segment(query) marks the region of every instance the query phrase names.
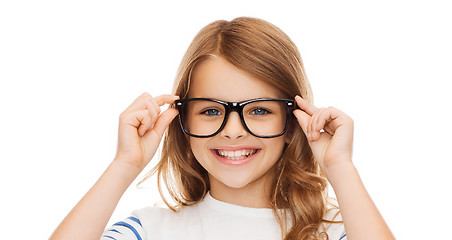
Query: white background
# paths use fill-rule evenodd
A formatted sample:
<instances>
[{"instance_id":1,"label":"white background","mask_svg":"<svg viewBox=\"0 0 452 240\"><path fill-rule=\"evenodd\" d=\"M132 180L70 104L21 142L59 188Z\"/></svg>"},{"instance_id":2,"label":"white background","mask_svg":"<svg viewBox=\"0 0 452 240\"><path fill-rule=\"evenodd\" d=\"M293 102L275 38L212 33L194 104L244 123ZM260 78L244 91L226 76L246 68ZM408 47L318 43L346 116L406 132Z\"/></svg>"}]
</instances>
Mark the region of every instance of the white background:
<instances>
[{"instance_id":1,"label":"white background","mask_svg":"<svg viewBox=\"0 0 452 240\"><path fill-rule=\"evenodd\" d=\"M299 47L313 88L316 104L320 106L336 106L355 119L354 161L368 190L394 233L398 239L444 239L450 227L452 211L450 206L451 160L451 117L452 9L446 1L248 1L186 1L182 2L162 1L16 1L0 2L0 177L1 191L0 204L2 239L45 239L103 172L115 155L118 116L137 96L146 91L155 96L170 92L178 65L192 38L203 26L217 19L230 20L239 16L253 16L272 22L286 32ZM150 205L159 200L154 181L150 180L140 190L133 184L125 194L109 223L126 218L132 210Z\"/></svg>"}]
</instances>

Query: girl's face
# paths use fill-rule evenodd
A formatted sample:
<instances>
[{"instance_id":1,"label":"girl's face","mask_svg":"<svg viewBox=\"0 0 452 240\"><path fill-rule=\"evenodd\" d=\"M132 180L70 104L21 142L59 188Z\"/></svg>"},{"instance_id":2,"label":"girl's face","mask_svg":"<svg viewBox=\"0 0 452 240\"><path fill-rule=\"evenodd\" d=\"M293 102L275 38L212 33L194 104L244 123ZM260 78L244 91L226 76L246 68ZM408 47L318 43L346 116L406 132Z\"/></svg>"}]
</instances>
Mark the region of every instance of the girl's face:
<instances>
[{"instance_id":1,"label":"girl's face","mask_svg":"<svg viewBox=\"0 0 452 240\"><path fill-rule=\"evenodd\" d=\"M194 155L200 164L208 171L212 196L219 196L226 192L241 190L249 193L262 195L267 183L273 177L270 170L282 153L285 141L284 135L279 137L271 138L259 138L252 135L245 130L242 124L238 113L233 111L229 116L225 127L219 134L208 138L200 138L190 137L189 141ZM239 102L251 99L262 98L282 98L281 93L273 87L248 75L220 57L213 57L198 63L193 72L189 93L189 98L209 98L232 102Z\"/></svg>"}]
</instances>

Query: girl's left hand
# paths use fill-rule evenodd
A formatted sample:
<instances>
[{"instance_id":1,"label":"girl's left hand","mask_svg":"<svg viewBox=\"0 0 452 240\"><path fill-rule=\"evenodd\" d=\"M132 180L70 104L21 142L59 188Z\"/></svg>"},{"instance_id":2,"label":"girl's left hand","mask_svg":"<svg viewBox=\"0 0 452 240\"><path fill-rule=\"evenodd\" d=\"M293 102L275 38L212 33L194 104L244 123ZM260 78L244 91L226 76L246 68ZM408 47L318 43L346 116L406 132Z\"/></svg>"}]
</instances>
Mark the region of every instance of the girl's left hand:
<instances>
[{"instance_id":1,"label":"girl's left hand","mask_svg":"<svg viewBox=\"0 0 452 240\"><path fill-rule=\"evenodd\" d=\"M296 117L308 140L313 153L314 157L319 164L321 168L326 175L329 170L338 163L351 162L352 156L353 134L353 120L344 113L339 110L332 107L324 108L318 108L311 104L307 101L296 95L295 100L300 108L293 111L293 113Z\"/></svg>"}]
</instances>

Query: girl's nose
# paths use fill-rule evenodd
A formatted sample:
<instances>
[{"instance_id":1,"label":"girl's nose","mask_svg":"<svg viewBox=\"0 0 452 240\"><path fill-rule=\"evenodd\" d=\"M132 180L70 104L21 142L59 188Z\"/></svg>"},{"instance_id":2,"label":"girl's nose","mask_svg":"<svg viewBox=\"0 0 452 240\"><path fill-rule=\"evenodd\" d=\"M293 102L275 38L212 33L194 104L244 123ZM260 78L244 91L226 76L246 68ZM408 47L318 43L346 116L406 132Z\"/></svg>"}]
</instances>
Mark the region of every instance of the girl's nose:
<instances>
[{"instance_id":1,"label":"girl's nose","mask_svg":"<svg viewBox=\"0 0 452 240\"><path fill-rule=\"evenodd\" d=\"M246 130L242 124L239 114L236 112L231 112L228 117L226 124L220 133L221 136L226 138L233 139L241 138L247 135L247 131Z\"/></svg>"}]
</instances>

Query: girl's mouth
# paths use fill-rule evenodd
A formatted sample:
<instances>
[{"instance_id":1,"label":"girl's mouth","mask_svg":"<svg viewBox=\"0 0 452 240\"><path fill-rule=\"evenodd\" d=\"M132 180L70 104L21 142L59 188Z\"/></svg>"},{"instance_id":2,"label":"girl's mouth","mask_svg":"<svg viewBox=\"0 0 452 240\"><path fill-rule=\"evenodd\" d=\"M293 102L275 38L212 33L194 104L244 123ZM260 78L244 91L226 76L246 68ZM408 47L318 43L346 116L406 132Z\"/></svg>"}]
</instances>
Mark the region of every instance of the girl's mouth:
<instances>
[{"instance_id":1,"label":"girl's mouth","mask_svg":"<svg viewBox=\"0 0 452 240\"><path fill-rule=\"evenodd\" d=\"M245 149L233 151L229 151L220 149L215 149L214 152L219 156L226 159L233 160L239 160L247 158L255 154L258 150L259 149Z\"/></svg>"},{"instance_id":2,"label":"girl's mouth","mask_svg":"<svg viewBox=\"0 0 452 240\"><path fill-rule=\"evenodd\" d=\"M220 162L227 165L236 166L242 165L247 163L254 159L256 155L260 152L261 149L251 148L242 148L240 149L234 148L232 149L211 149L212 152Z\"/></svg>"}]
</instances>

